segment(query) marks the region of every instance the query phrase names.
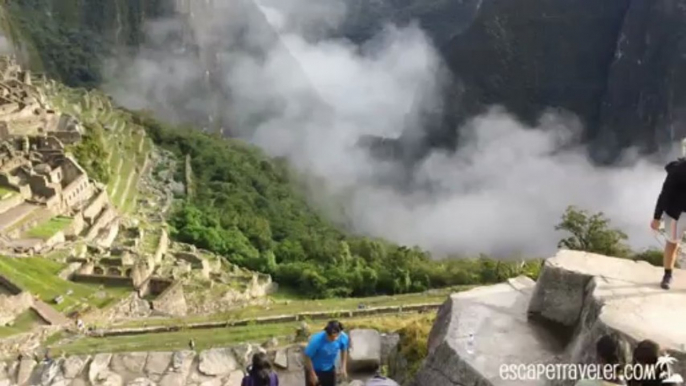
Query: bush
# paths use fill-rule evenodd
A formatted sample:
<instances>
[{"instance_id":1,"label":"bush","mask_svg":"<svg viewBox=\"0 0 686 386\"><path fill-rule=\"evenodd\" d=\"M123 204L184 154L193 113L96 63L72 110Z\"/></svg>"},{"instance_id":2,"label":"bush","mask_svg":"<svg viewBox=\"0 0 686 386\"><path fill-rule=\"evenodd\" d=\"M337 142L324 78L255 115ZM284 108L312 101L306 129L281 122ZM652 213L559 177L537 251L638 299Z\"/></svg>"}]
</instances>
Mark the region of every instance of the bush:
<instances>
[{"instance_id":1,"label":"bush","mask_svg":"<svg viewBox=\"0 0 686 386\"><path fill-rule=\"evenodd\" d=\"M621 230L610 228L610 220L606 218L602 212L591 215L586 211L578 209L573 206L569 206L563 215L561 222L554 228L557 230L563 230L571 235L561 240L557 246L573 250L578 250L617 257L628 257L632 251L623 243L627 239L627 235Z\"/></svg>"}]
</instances>

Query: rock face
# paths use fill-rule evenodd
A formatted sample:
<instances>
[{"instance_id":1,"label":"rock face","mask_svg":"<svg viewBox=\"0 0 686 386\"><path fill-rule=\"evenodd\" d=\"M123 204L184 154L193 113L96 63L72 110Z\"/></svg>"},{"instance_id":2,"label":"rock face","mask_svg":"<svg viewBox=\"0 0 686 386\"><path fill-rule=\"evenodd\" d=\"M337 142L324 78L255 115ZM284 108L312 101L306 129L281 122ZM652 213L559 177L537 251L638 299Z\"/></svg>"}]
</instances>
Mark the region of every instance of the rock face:
<instances>
[{"instance_id":1,"label":"rock face","mask_svg":"<svg viewBox=\"0 0 686 386\"><path fill-rule=\"evenodd\" d=\"M479 288L469 291L452 295L439 311L429 339L429 355L416 378L416 385L447 386L460 385L497 384L499 380L499 368L501 364L517 361L519 363L555 363L561 350L554 337L538 326L528 323L527 318L528 301L533 292L535 283L527 278L521 277L502 284ZM474 335L473 353L470 353L468 342L470 333ZM532 382L531 384L545 384L545 382Z\"/></svg>"},{"instance_id":2,"label":"rock face","mask_svg":"<svg viewBox=\"0 0 686 386\"><path fill-rule=\"evenodd\" d=\"M532 125L547 108L560 109L572 112L586 125L586 138L594 143L593 153L600 160L611 160L621 149L634 145L651 151L674 135L677 139L685 135L686 93L680 86L686 77L686 36L686 0L625 0L605 1L583 0L576 1L552 0L375 1L349 0L354 11L343 33L358 40L370 37L388 19L402 23L410 18L417 18L442 53L456 81L448 87L448 116L441 128L428 132L427 146L451 146L457 139L456 126L494 104L504 106L519 118ZM391 142L402 146L403 141Z\"/></svg>"},{"instance_id":3,"label":"rock face","mask_svg":"<svg viewBox=\"0 0 686 386\"><path fill-rule=\"evenodd\" d=\"M501 377L500 366L506 365L549 363L595 363L595 345L599 337L608 332L616 333L628 349L643 339L653 339L679 361L673 369L686 377L686 355L682 345L686 340L686 329L677 325L686 317L686 271L675 270L675 286L669 293L658 287L662 270L645 263L580 252L562 250L554 257L547 260L536 284L526 278L518 278L503 284L480 288L451 296L440 310L429 339L429 354L415 380L415 385L447 386L481 384L507 384L512 382ZM517 384L547 384L546 378ZM574 379L564 381L555 379L554 384L574 384ZM475 334L473 344L468 344L468 334ZM627 349L625 360L630 361Z\"/></svg>"}]
</instances>

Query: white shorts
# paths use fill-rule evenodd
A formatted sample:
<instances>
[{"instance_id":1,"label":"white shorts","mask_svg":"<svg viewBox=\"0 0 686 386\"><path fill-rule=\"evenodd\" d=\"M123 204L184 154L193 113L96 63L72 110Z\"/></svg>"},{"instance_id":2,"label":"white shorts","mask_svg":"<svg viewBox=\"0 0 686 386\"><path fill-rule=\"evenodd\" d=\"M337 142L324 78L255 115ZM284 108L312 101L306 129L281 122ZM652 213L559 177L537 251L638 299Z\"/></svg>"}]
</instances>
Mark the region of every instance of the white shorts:
<instances>
[{"instance_id":1,"label":"white shorts","mask_svg":"<svg viewBox=\"0 0 686 386\"><path fill-rule=\"evenodd\" d=\"M682 213L679 217L679 219L675 220L670 216L666 214L663 215L663 219L665 227L665 236L669 242L675 244L680 243L683 236L686 231L686 213Z\"/></svg>"}]
</instances>

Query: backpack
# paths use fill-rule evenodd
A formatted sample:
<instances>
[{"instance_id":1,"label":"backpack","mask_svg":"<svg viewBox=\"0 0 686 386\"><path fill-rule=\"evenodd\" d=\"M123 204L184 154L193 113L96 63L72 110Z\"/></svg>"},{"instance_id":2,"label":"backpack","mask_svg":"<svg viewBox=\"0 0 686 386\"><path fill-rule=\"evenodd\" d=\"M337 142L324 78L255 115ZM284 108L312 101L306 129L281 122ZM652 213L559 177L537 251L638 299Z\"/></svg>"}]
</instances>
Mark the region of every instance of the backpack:
<instances>
[{"instance_id":1,"label":"backpack","mask_svg":"<svg viewBox=\"0 0 686 386\"><path fill-rule=\"evenodd\" d=\"M254 380L250 374L249 374L245 376L244 377L241 383L241 386L256 386L256 384ZM270 379L269 386L279 386L278 375L274 372L273 371L270 375Z\"/></svg>"}]
</instances>

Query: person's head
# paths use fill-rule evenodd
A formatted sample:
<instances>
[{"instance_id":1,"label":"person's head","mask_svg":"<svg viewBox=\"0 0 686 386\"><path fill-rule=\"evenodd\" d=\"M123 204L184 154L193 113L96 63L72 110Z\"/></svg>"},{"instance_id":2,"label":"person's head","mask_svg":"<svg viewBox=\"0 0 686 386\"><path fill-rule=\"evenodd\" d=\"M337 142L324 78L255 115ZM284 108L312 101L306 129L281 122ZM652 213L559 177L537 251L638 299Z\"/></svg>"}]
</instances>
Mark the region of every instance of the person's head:
<instances>
[{"instance_id":1,"label":"person's head","mask_svg":"<svg viewBox=\"0 0 686 386\"><path fill-rule=\"evenodd\" d=\"M651 340L644 340L639 342L633 352L633 360L634 364L646 366L652 366L656 365L660 354L660 345ZM643 379L639 382L634 382L643 386L652 386L661 385L662 381L659 378L659 374L655 374L654 379Z\"/></svg>"},{"instance_id":2,"label":"person's head","mask_svg":"<svg viewBox=\"0 0 686 386\"><path fill-rule=\"evenodd\" d=\"M660 346L655 342L651 340L646 339L638 343L633 353L633 357L634 363L641 364L656 364L659 356L660 356Z\"/></svg>"},{"instance_id":3,"label":"person's head","mask_svg":"<svg viewBox=\"0 0 686 386\"><path fill-rule=\"evenodd\" d=\"M253 355L252 360L252 365L250 369L250 374L256 382L255 386L268 386L270 382L270 378L272 370L271 363L266 353L262 352L258 352Z\"/></svg>"},{"instance_id":4,"label":"person's head","mask_svg":"<svg viewBox=\"0 0 686 386\"><path fill-rule=\"evenodd\" d=\"M333 320L329 322L328 323L324 329L327 335L328 340L331 341L335 341L338 337L340 333L344 330L343 324L336 320Z\"/></svg>"},{"instance_id":5,"label":"person's head","mask_svg":"<svg viewBox=\"0 0 686 386\"><path fill-rule=\"evenodd\" d=\"M610 334L606 334L599 339L596 344L596 350L598 358L603 364L619 364L621 355L620 343L616 336Z\"/></svg>"}]
</instances>

